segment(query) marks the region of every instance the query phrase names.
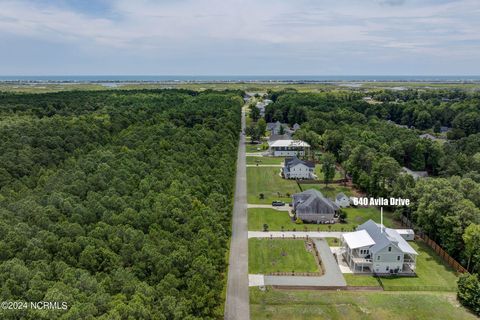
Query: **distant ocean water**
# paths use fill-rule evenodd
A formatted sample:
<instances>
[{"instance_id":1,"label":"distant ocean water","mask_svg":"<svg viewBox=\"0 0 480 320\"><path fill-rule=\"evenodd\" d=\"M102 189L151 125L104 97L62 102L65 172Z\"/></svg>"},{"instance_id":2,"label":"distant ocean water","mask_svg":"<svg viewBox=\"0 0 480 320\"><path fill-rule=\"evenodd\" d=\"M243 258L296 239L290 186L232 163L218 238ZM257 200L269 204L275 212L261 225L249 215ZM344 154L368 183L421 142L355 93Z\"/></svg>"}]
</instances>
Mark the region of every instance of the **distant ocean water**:
<instances>
[{"instance_id":1,"label":"distant ocean water","mask_svg":"<svg viewBox=\"0 0 480 320\"><path fill-rule=\"evenodd\" d=\"M399 81L452 82L480 81L480 75L472 76L429 76L413 75L409 76L401 75L393 75L389 76L381 75L346 75L342 76L328 75L319 76L311 75L225 75L161 75L156 76L134 75L90 75L54 76L0 76L0 81L7 82L13 81L24 82L72 82L76 83L89 82L189 82L223 82L227 81L234 82L244 81L261 82L269 81L300 82L328 82L332 81L337 82L343 81L347 82L358 81L376 81L380 82L387 81Z\"/></svg>"}]
</instances>

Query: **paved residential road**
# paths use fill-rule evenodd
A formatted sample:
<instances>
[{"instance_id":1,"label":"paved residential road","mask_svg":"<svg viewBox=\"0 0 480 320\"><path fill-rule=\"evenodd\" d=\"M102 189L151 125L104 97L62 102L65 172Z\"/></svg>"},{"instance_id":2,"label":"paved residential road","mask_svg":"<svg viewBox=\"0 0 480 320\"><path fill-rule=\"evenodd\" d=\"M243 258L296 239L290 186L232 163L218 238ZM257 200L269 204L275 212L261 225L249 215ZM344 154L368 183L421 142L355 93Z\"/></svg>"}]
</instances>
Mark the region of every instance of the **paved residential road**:
<instances>
[{"instance_id":1,"label":"paved residential road","mask_svg":"<svg viewBox=\"0 0 480 320\"><path fill-rule=\"evenodd\" d=\"M248 257L248 238L247 215L246 186L246 170L245 137L243 133L245 127L245 114L242 110L242 132L240 136L237 164L236 187L235 191L232 224L232 234L230 248L229 266L227 284L227 291L224 318L230 320L250 320L249 298Z\"/></svg>"}]
</instances>

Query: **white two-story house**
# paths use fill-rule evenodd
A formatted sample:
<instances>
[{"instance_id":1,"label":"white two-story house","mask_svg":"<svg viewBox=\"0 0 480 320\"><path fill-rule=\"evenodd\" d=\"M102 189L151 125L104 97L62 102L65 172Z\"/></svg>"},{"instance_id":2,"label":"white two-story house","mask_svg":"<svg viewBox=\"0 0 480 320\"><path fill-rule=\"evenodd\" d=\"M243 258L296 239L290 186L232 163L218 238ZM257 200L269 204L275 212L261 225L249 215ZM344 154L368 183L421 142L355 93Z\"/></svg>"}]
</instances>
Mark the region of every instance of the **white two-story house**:
<instances>
[{"instance_id":1,"label":"white two-story house","mask_svg":"<svg viewBox=\"0 0 480 320\"><path fill-rule=\"evenodd\" d=\"M286 179L313 179L316 177L314 173L315 167L315 163L308 161L299 160L295 155L294 157L286 157L284 161L284 165L282 169L282 176Z\"/></svg>"},{"instance_id":2,"label":"white two-story house","mask_svg":"<svg viewBox=\"0 0 480 320\"><path fill-rule=\"evenodd\" d=\"M306 154L310 148L309 144L303 141L299 140L276 140L269 145L269 152L271 156L286 156L284 157L293 156L302 156Z\"/></svg>"},{"instance_id":3,"label":"white two-story house","mask_svg":"<svg viewBox=\"0 0 480 320\"><path fill-rule=\"evenodd\" d=\"M401 234L394 229L386 228L382 225L378 224L371 220L369 220L358 227L357 231L343 234L341 238L343 257L351 269L355 273L359 273L363 272L379 274L392 274L407 275L415 273L416 257L418 254L408 243Z\"/></svg>"}]
</instances>

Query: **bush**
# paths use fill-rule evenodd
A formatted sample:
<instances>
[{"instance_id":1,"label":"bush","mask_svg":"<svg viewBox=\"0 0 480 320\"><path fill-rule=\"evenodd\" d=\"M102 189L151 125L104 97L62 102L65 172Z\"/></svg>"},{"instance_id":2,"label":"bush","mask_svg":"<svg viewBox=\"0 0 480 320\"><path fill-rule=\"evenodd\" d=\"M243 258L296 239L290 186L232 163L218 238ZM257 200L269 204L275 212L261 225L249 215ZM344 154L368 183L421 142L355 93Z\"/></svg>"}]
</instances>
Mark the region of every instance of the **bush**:
<instances>
[{"instance_id":1,"label":"bush","mask_svg":"<svg viewBox=\"0 0 480 320\"><path fill-rule=\"evenodd\" d=\"M268 232L269 228L268 224L263 224L263 230L264 232Z\"/></svg>"},{"instance_id":2,"label":"bush","mask_svg":"<svg viewBox=\"0 0 480 320\"><path fill-rule=\"evenodd\" d=\"M477 274L465 274L460 277L458 281L458 290L457 295L459 300L463 305L471 310L478 315L480 315L480 282Z\"/></svg>"},{"instance_id":3,"label":"bush","mask_svg":"<svg viewBox=\"0 0 480 320\"><path fill-rule=\"evenodd\" d=\"M342 222L346 222L347 218L347 212L343 211L345 210L340 210L339 213L339 220Z\"/></svg>"},{"instance_id":4,"label":"bush","mask_svg":"<svg viewBox=\"0 0 480 320\"><path fill-rule=\"evenodd\" d=\"M296 224L303 224L303 221L299 218L297 216L297 219L295 221Z\"/></svg>"}]
</instances>

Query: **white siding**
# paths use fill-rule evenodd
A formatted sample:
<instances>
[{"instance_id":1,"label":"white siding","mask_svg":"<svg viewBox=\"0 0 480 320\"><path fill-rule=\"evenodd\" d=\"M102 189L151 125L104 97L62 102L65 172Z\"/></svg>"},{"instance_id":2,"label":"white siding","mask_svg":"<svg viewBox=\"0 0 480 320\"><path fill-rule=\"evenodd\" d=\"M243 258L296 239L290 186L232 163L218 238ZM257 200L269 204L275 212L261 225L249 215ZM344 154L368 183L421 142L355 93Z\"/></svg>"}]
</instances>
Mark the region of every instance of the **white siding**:
<instances>
[{"instance_id":1,"label":"white siding","mask_svg":"<svg viewBox=\"0 0 480 320\"><path fill-rule=\"evenodd\" d=\"M350 202L348 197L343 197L339 200L335 200L336 204L342 208L345 208L350 206Z\"/></svg>"},{"instance_id":2,"label":"white siding","mask_svg":"<svg viewBox=\"0 0 480 320\"><path fill-rule=\"evenodd\" d=\"M373 271L377 273L390 273L390 270L398 269L399 272L401 272L403 267L404 253L395 246L394 245L390 245L377 252L373 257ZM392 249L389 252L389 246Z\"/></svg>"},{"instance_id":3,"label":"white siding","mask_svg":"<svg viewBox=\"0 0 480 320\"><path fill-rule=\"evenodd\" d=\"M288 174L288 178L293 179L310 179L312 178L313 168L311 169L303 164L300 163L295 166L291 167L289 172Z\"/></svg>"},{"instance_id":4,"label":"white siding","mask_svg":"<svg viewBox=\"0 0 480 320\"><path fill-rule=\"evenodd\" d=\"M280 157L281 156L302 156L305 154L303 150L302 151L288 150L290 151L280 150L276 150L276 148L273 152L273 155L276 156Z\"/></svg>"}]
</instances>

